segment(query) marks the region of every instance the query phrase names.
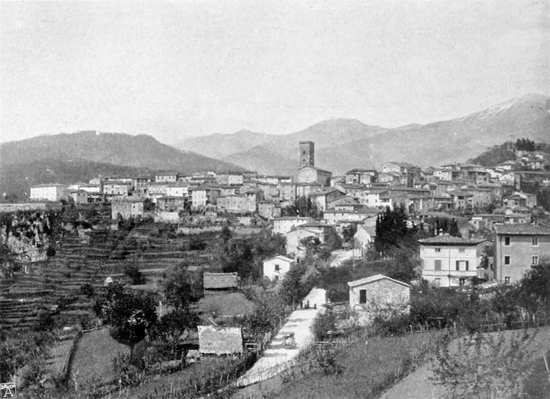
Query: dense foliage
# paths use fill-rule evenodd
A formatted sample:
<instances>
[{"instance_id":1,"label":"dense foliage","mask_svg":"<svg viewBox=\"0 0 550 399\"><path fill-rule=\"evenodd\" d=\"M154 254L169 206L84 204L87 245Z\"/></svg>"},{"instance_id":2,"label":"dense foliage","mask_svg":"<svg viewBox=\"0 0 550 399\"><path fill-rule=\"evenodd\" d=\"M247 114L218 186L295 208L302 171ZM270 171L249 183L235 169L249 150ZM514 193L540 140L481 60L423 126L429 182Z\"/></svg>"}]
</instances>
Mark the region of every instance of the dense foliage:
<instances>
[{"instance_id":1,"label":"dense foliage","mask_svg":"<svg viewBox=\"0 0 550 399\"><path fill-rule=\"evenodd\" d=\"M106 323L112 325L111 335L119 342L129 345L133 351L134 346L146 336L148 330L153 327L157 320L156 308L156 304L154 300L150 295L130 290L125 290L121 284L114 282L107 287L103 293L99 296L94 305L94 309L97 315Z\"/></svg>"}]
</instances>

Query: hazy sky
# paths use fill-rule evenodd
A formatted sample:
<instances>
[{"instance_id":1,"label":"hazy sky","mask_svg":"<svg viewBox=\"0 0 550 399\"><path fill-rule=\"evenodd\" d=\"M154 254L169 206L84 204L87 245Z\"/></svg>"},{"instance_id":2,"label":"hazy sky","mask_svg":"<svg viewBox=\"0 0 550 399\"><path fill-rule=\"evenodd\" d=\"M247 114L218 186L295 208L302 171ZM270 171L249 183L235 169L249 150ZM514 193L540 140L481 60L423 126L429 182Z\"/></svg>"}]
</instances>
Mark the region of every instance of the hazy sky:
<instances>
[{"instance_id":1,"label":"hazy sky","mask_svg":"<svg viewBox=\"0 0 550 399\"><path fill-rule=\"evenodd\" d=\"M242 128L273 133L288 133L328 118L351 117L373 125L394 126L416 122L421 123L459 116L530 92L550 94L550 0L445 1L363 0L351 1L211 0L170 2L0 2L0 142L38 135L79 130L94 130L152 134L164 142L180 141L187 137L218 132L228 133Z\"/></svg>"}]
</instances>

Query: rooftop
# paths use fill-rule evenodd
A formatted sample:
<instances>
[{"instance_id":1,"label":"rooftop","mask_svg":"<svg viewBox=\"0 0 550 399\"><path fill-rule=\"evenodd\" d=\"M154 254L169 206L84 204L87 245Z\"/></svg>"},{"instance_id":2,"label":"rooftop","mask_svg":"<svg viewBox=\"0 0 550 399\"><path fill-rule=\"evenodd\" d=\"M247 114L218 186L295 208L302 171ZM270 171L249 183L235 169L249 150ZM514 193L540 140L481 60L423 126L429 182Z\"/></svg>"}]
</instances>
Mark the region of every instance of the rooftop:
<instances>
[{"instance_id":1,"label":"rooftop","mask_svg":"<svg viewBox=\"0 0 550 399\"><path fill-rule=\"evenodd\" d=\"M218 289L233 288L237 288L239 278L237 273L217 273L205 272L203 276L203 285L204 289Z\"/></svg>"},{"instance_id":2,"label":"rooftop","mask_svg":"<svg viewBox=\"0 0 550 399\"><path fill-rule=\"evenodd\" d=\"M466 239L461 237L457 237L449 235L441 235L437 236L418 240L419 243L423 245L478 245L486 240L474 240Z\"/></svg>"},{"instance_id":3,"label":"rooftop","mask_svg":"<svg viewBox=\"0 0 550 399\"><path fill-rule=\"evenodd\" d=\"M541 225L529 224L498 224L494 226L497 235L550 235L550 227Z\"/></svg>"},{"instance_id":4,"label":"rooftop","mask_svg":"<svg viewBox=\"0 0 550 399\"><path fill-rule=\"evenodd\" d=\"M410 287L411 286L407 283L397 280L381 274L377 274L375 275L360 279L349 282L346 284L350 287L354 287L363 285L375 282L384 279L386 279L398 284L408 287Z\"/></svg>"}]
</instances>

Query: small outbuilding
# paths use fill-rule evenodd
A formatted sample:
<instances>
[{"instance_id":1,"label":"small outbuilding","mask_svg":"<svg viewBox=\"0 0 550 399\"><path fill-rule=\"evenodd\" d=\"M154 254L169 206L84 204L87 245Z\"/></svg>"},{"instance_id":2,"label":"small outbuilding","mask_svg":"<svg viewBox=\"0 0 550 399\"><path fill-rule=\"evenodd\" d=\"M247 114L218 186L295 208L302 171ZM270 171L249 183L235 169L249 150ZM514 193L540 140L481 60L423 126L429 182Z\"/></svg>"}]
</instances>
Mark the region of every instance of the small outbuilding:
<instances>
[{"instance_id":1,"label":"small outbuilding","mask_svg":"<svg viewBox=\"0 0 550 399\"><path fill-rule=\"evenodd\" d=\"M239 277L237 273L217 273L205 272L203 275L203 286L205 295L210 294L218 294L226 292L231 292L237 290L239 282Z\"/></svg>"},{"instance_id":2,"label":"small outbuilding","mask_svg":"<svg viewBox=\"0 0 550 399\"><path fill-rule=\"evenodd\" d=\"M271 258L264 260L263 265L263 277L274 281L282 280L294 262L291 258L282 255L278 255Z\"/></svg>"},{"instance_id":3,"label":"small outbuilding","mask_svg":"<svg viewBox=\"0 0 550 399\"><path fill-rule=\"evenodd\" d=\"M411 286L407 283L397 280L381 274L377 274L372 276L352 281L347 283L349 288L349 298L350 308L354 310L362 310L371 313L378 313L379 311L404 313L409 311L410 295L410 290Z\"/></svg>"},{"instance_id":4,"label":"small outbuilding","mask_svg":"<svg viewBox=\"0 0 550 399\"><path fill-rule=\"evenodd\" d=\"M199 344L199 350L200 354L221 355L226 355L239 354L243 353L243 342L241 328L235 327L200 326L198 326Z\"/></svg>"}]
</instances>

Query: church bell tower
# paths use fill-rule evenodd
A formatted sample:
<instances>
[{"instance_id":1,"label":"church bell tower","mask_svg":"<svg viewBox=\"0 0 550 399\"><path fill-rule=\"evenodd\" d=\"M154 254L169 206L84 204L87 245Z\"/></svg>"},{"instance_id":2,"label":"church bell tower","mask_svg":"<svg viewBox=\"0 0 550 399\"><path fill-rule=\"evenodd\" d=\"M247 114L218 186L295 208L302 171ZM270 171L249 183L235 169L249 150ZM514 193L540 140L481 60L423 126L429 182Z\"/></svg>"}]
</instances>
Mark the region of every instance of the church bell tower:
<instances>
[{"instance_id":1,"label":"church bell tower","mask_svg":"<svg viewBox=\"0 0 550 399\"><path fill-rule=\"evenodd\" d=\"M299 141L300 161L300 168L309 167L314 167L314 143L311 141Z\"/></svg>"}]
</instances>

